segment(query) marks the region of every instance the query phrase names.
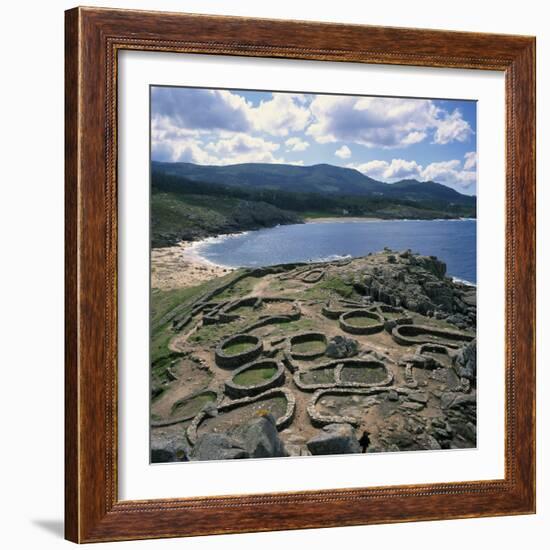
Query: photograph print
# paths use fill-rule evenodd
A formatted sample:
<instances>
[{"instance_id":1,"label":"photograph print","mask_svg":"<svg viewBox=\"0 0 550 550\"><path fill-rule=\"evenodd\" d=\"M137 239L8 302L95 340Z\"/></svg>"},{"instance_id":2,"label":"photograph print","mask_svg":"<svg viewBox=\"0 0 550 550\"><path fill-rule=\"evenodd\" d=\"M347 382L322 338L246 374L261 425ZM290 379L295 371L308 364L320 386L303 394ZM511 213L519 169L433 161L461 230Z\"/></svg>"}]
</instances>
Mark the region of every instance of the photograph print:
<instances>
[{"instance_id":1,"label":"photograph print","mask_svg":"<svg viewBox=\"0 0 550 550\"><path fill-rule=\"evenodd\" d=\"M151 241L150 392L150 456L153 463L296 457L358 453L417 452L475 448L477 443L476 340L476 199L477 191L476 102L452 99L358 96L294 92L150 86L150 237Z\"/></svg>"}]
</instances>

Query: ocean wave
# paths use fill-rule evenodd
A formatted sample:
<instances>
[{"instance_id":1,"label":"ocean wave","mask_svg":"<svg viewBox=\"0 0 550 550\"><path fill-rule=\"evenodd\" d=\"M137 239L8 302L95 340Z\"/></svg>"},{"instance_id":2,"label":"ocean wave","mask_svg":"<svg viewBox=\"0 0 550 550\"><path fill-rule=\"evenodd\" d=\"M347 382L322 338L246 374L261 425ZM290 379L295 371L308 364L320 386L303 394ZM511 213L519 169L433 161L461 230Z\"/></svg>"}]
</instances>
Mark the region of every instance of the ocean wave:
<instances>
[{"instance_id":1,"label":"ocean wave","mask_svg":"<svg viewBox=\"0 0 550 550\"><path fill-rule=\"evenodd\" d=\"M467 280L456 277L453 276L452 278L453 282L464 284L464 285L473 287L477 287L477 284Z\"/></svg>"},{"instance_id":2,"label":"ocean wave","mask_svg":"<svg viewBox=\"0 0 550 550\"><path fill-rule=\"evenodd\" d=\"M226 241L231 239L246 235L250 233L250 231L242 231L233 233L217 235L218 236L207 237L198 241L192 242L186 252L193 255L197 255L201 256L201 250L205 247L214 244L218 244Z\"/></svg>"},{"instance_id":3,"label":"ocean wave","mask_svg":"<svg viewBox=\"0 0 550 550\"><path fill-rule=\"evenodd\" d=\"M341 260L348 259L352 258L352 255L348 254L344 255L336 254L326 256L318 257L311 259L307 260L307 263L328 262L336 261Z\"/></svg>"}]
</instances>

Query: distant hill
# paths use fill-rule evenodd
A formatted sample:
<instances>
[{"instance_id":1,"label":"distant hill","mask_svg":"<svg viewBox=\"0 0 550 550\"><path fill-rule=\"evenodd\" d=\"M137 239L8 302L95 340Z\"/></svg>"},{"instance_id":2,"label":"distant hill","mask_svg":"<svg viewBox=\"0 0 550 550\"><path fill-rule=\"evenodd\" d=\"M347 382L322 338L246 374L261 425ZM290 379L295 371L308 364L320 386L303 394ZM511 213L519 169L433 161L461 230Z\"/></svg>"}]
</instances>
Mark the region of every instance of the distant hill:
<instances>
[{"instance_id":1,"label":"distant hill","mask_svg":"<svg viewBox=\"0 0 550 550\"><path fill-rule=\"evenodd\" d=\"M190 163L178 163L152 162L153 172L185 178L187 181L204 183L205 182L231 187L250 188L257 190L274 190L304 194L311 193L332 196L357 196L385 198L417 202L434 201L440 206L444 203L475 208L476 198L462 194L444 185L434 182L420 182L416 180L404 180L391 184L378 181L363 174L357 170L325 164L302 166L279 164L254 163L220 166L198 165Z\"/></svg>"},{"instance_id":2,"label":"distant hill","mask_svg":"<svg viewBox=\"0 0 550 550\"><path fill-rule=\"evenodd\" d=\"M167 246L182 240L195 240L208 236L273 226L279 224L301 223L305 218L327 217L370 217L386 219L452 219L476 216L476 199L459 193L438 183L406 180L393 184L382 183L366 176L355 170L327 165L305 167L273 164L245 164L229 166L202 166L186 163L162 163L154 162L152 166L151 197L152 246Z\"/></svg>"}]
</instances>

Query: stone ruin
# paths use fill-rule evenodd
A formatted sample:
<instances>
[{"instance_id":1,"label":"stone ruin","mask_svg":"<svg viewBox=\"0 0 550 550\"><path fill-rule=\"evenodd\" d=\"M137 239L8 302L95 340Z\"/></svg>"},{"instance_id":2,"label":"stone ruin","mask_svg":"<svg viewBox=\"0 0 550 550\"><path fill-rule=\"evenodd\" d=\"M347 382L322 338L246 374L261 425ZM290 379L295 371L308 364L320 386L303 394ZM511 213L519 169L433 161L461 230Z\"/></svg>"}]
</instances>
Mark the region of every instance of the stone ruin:
<instances>
[{"instance_id":1,"label":"stone ruin","mask_svg":"<svg viewBox=\"0 0 550 550\"><path fill-rule=\"evenodd\" d=\"M152 421L151 457L154 462L326 454L458 448L476 446L476 391L475 290L447 279L445 265L432 257L388 252L352 260L247 270L190 304L182 304L160 321L173 331L169 346L175 358L167 367L159 389L154 389L153 411L159 409ZM203 388L184 393L195 371L204 378ZM227 299L227 294L244 281L249 283L246 295ZM333 291L330 283L336 279L349 291L346 296ZM203 345L202 332L209 336Z\"/></svg>"}]
</instances>

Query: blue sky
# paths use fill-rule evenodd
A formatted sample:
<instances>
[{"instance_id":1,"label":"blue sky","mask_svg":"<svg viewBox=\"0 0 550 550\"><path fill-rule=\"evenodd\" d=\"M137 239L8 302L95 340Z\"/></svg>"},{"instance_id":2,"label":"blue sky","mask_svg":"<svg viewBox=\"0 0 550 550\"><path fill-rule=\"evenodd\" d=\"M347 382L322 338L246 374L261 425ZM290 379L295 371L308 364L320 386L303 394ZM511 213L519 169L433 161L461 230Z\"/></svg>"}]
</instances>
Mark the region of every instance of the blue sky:
<instances>
[{"instance_id":1,"label":"blue sky","mask_svg":"<svg viewBox=\"0 0 550 550\"><path fill-rule=\"evenodd\" d=\"M353 168L373 178L390 183L408 178L424 181L433 180L467 194L476 194L476 103L472 101L331 95L303 93L270 92L153 86L151 90L151 152L153 160L225 165L247 162L283 163L305 165L324 163Z\"/></svg>"}]
</instances>

